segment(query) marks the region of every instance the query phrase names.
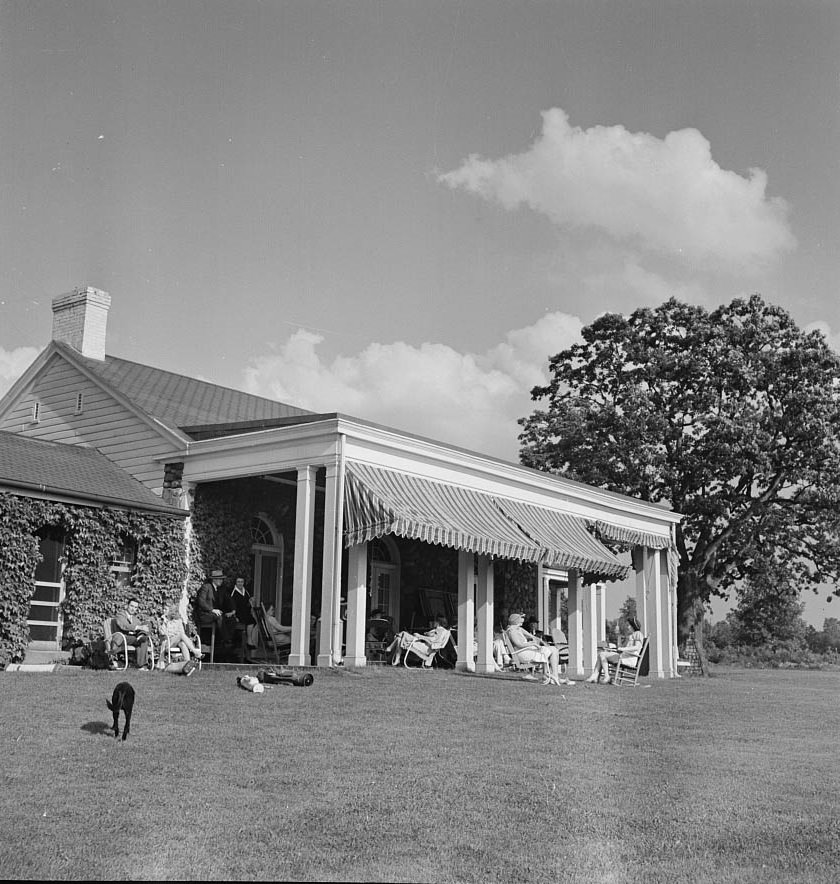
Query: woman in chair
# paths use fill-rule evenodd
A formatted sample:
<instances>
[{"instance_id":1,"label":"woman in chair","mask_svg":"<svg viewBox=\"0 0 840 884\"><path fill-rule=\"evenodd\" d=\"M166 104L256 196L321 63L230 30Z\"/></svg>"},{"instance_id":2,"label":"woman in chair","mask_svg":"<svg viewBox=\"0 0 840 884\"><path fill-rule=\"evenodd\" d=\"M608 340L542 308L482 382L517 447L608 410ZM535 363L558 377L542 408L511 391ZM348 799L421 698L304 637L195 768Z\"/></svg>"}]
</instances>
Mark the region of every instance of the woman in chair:
<instances>
[{"instance_id":1,"label":"woman in chair","mask_svg":"<svg viewBox=\"0 0 840 884\"><path fill-rule=\"evenodd\" d=\"M161 625L161 633L162 645L168 643L170 648L179 648L184 661L194 658L198 660L203 658L203 654L199 653L194 643L186 633L184 623L180 616L178 604L173 604L165 609Z\"/></svg>"},{"instance_id":2,"label":"woman in chair","mask_svg":"<svg viewBox=\"0 0 840 884\"><path fill-rule=\"evenodd\" d=\"M385 650L386 654L394 653L392 660L392 665L397 666L401 659L401 652L411 647L411 651L423 660L425 666L429 666L434 655L446 638L447 631L446 622L440 615L432 618L429 623L430 629L424 633L415 633L404 631L397 634L391 643Z\"/></svg>"},{"instance_id":3,"label":"woman in chair","mask_svg":"<svg viewBox=\"0 0 840 884\"><path fill-rule=\"evenodd\" d=\"M517 661L521 663L544 663L549 667L543 684L563 684L574 685L572 681L565 678L561 679L559 671L559 656L556 648L542 643L537 637L523 628L524 615L520 613L514 613L509 616L507 634L516 655Z\"/></svg>"},{"instance_id":4,"label":"woman in chair","mask_svg":"<svg viewBox=\"0 0 840 884\"><path fill-rule=\"evenodd\" d=\"M619 650L599 650L598 656L593 673L586 681L592 683L610 684L609 663L618 663L623 656L630 656L640 653L644 640L639 621L634 617L629 617L628 622L631 632Z\"/></svg>"}]
</instances>

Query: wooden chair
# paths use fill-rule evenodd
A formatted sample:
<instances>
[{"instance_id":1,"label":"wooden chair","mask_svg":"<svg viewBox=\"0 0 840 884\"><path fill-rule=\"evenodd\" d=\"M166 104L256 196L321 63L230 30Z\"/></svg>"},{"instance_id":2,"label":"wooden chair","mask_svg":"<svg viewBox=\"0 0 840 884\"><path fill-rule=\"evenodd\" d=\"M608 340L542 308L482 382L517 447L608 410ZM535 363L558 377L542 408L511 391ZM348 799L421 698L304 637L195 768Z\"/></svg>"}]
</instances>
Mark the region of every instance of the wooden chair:
<instances>
[{"instance_id":1,"label":"wooden chair","mask_svg":"<svg viewBox=\"0 0 840 884\"><path fill-rule=\"evenodd\" d=\"M638 652L628 654L622 653L619 661L609 663L609 671L611 682L616 685L637 685L639 676L647 676L649 669L649 640L645 638Z\"/></svg>"},{"instance_id":2,"label":"wooden chair","mask_svg":"<svg viewBox=\"0 0 840 884\"><path fill-rule=\"evenodd\" d=\"M103 624L104 636L107 650L115 652L117 657L115 662L121 660L122 664L117 667L123 671L128 668L129 656L133 652L136 660L137 647L128 644L126 635L120 631L115 618L105 618ZM147 665L153 670L155 661L154 652L154 644L149 636Z\"/></svg>"},{"instance_id":3,"label":"wooden chair","mask_svg":"<svg viewBox=\"0 0 840 884\"><path fill-rule=\"evenodd\" d=\"M259 639L264 649L267 658L270 656L274 658L274 662L279 666L283 660L288 660L289 650L281 650L275 639L274 634L268 626L267 615L264 605L260 604L254 608L254 615L257 622Z\"/></svg>"},{"instance_id":4,"label":"wooden chair","mask_svg":"<svg viewBox=\"0 0 840 884\"><path fill-rule=\"evenodd\" d=\"M215 656L215 647L217 627L215 621L206 625L196 624L196 632L200 645L210 648L209 662L213 664ZM202 639L202 634L209 635L209 639Z\"/></svg>"},{"instance_id":5,"label":"wooden chair","mask_svg":"<svg viewBox=\"0 0 840 884\"><path fill-rule=\"evenodd\" d=\"M404 667L409 668L409 655L414 654L421 662L421 668L431 668L438 653L448 646L452 640L452 636L450 630L443 630L441 637L430 645L430 653L425 658L415 650L413 646L426 643L421 639L415 638L404 652L403 657L403 663Z\"/></svg>"},{"instance_id":6,"label":"wooden chair","mask_svg":"<svg viewBox=\"0 0 840 884\"><path fill-rule=\"evenodd\" d=\"M533 676L533 673L538 670L544 677L548 677L549 673L548 664L544 662L531 660L531 661L522 660L522 656L528 651L533 651L533 648L516 649L511 640L507 629L502 631L502 636L506 651L511 660L510 667L517 671L523 671L528 673Z\"/></svg>"}]
</instances>

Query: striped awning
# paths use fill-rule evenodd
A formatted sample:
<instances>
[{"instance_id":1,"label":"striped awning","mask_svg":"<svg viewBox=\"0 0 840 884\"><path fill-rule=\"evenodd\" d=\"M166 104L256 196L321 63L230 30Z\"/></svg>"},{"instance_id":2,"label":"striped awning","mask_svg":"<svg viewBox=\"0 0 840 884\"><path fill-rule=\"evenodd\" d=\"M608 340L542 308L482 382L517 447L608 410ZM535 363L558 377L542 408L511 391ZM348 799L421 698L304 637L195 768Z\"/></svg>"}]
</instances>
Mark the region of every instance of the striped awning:
<instances>
[{"instance_id":1,"label":"striped awning","mask_svg":"<svg viewBox=\"0 0 840 884\"><path fill-rule=\"evenodd\" d=\"M616 579L626 576L629 569L587 531L583 520L569 515L443 482L349 461L345 470L344 521L344 542L347 547L390 534L477 553L582 570L596 579Z\"/></svg>"},{"instance_id":2,"label":"striped awning","mask_svg":"<svg viewBox=\"0 0 840 884\"><path fill-rule=\"evenodd\" d=\"M573 569L601 578L622 579L630 572L628 566L622 563L588 531L584 520L568 514L509 499L500 499L499 504L505 513L530 536L539 540L545 551L543 564L562 569Z\"/></svg>"}]
</instances>

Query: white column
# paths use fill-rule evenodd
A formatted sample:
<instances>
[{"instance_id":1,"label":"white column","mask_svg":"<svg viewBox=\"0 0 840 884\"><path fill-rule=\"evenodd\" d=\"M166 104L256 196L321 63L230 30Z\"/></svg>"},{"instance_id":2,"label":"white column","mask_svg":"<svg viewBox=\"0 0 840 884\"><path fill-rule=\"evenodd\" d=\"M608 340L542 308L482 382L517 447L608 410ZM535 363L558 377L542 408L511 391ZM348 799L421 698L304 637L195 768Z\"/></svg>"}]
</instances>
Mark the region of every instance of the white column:
<instances>
[{"instance_id":1,"label":"white column","mask_svg":"<svg viewBox=\"0 0 840 884\"><path fill-rule=\"evenodd\" d=\"M367 604L367 542L351 546L348 551L346 645L345 666L361 667L366 665L365 646L365 639Z\"/></svg>"},{"instance_id":2,"label":"white column","mask_svg":"<svg viewBox=\"0 0 840 884\"><path fill-rule=\"evenodd\" d=\"M549 593L549 579L545 572L543 565L539 564L537 568L537 618L539 623L539 627L542 632L547 632L550 624Z\"/></svg>"},{"instance_id":3,"label":"white column","mask_svg":"<svg viewBox=\"0 0 840 884\"><path fill-rule=\"evenodd\" d=\"M648 551L647 547L634 547L632 556L633 564L635 570L637 619L639 620L643 634L647 636L650 634L650 625L648 621L648 591L649 569L650 568Z\"/></svg>"},{"instance_id":4,"label":"white column","mask_svg":"<svg viewBox=\"0 0 840 884\"><path fill-rule=\"evenodd\" d=\"M339 466L337 461L326 466L323 558L322 575L321 614L317 663L318 667L328 667L338 663L342 657L341 636L337 634L341 624L336 622L339 616L340 602L340 559L337 555L337 528L339 492Z\"/></svg>"},{"instance_id":5,"label":"white column","mask_svg":"<svg viewBox=\"0 0 840 884\"><path fill-rule=\"evenodd\" d=\"M184 623L186 624L190 618L190 609L189 587L191 568L191 542L193 526L192 521L192 513L196 484L192 482L181 482L179 506L190 511L190 515L185 519L184 530L184 541L185 575L179 607L179 615Z\"/></svg>"},{"instance_id":6,"label":"white column","mask_svg":"<svg viewBox=\"0 0 840 884\"><path fill-rule=\"evenodd\" d=\"M567 605L568 609L568 627L569 659L568 668L570 673L581 676L591 670L592 662L588 663L590 669L585 669L584 665L583 644L583 617L581 603L581 585L578 570L570 569L568 575Z\"/></svg>"},{"instance_id":7,"label":"white column","mask_svg":"<svg viewBox=\"0 0 840 884\"><path fill-rule=\"evenodd\" d=\"M475 578L474 553L462 550L458 550L458 621L457 644L457 659L456 668L460 670L474 671L473 649L474 635L475 593Z\"/></svg>"},{"instance_id":8,"label":"white column","mask_svg":"<svg viewBox=\"0 0 840 884\"><path fill-rule=\"evenodd\" d=\"M596 642L605 642L606 638L606 585L602 583L594 584L595 592L596 624L597 628Z\"/></svg>"},{"instance_id":9,"label":"white column","mask_svg":"<svg viewBox=\"0 0 840 884\"><path fill-rule=\"evenodd\" d=\"M477 628L477 636L478 650L475 668L477 672L495 672L495 666L493 655L494 589L494 580L493 559L487 555L479 555L478 560L478 576L476 590Z\"/></svg>"},{"instance_id":10,"label":"white column","mask_svg":"<svg viewBox=\"0 0 840 884\"><path fill-rule=\"evenodd\" d=\"M593 671L597 657L598 633L597 586L592 584L583 586L579 593L581 611L582 641L582 654L585 667L587 672Z\"/></svg>"},{"instance_id":11,"label":"white column","mask_svg":"<svg viewBox=\"0 0 840 884\"><path fill-rule=\"evenodd\" d=\"M312 577L315 509L315 467L311 466L297 468L296 514L294 550L291 645L289 659L289 666L311 666L310 648L312 597Z\"/></svg>"}]
</instances>

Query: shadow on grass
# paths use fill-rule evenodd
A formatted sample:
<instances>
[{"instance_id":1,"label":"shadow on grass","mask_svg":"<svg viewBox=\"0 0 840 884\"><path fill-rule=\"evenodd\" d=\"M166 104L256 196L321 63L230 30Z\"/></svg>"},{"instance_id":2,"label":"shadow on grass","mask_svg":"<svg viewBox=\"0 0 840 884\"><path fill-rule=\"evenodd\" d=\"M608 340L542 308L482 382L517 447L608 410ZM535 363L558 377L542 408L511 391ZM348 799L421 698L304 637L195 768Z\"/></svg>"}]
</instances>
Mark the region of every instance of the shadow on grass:
<instances>
[{"instance_id":1,"label":"shadow on grass","mask_svg":"<svg viewBox=\"0 0 840 884\"><path fill-rule=\"evenodd\" d=\"M81 730L92 735L105 736L113 737L113 729L112 725L101 721L93 721L85 723L81 726Z\"/></svg>"}]
</instances>

